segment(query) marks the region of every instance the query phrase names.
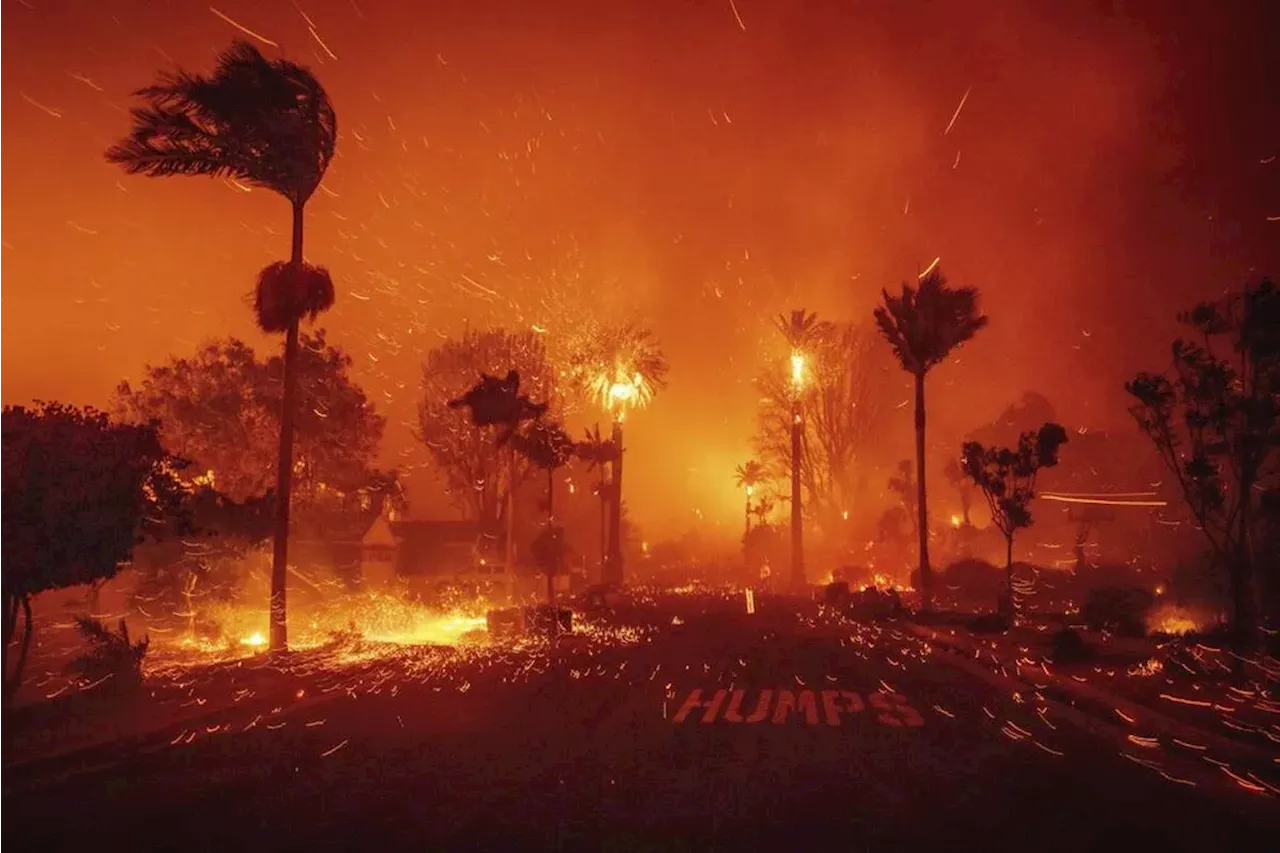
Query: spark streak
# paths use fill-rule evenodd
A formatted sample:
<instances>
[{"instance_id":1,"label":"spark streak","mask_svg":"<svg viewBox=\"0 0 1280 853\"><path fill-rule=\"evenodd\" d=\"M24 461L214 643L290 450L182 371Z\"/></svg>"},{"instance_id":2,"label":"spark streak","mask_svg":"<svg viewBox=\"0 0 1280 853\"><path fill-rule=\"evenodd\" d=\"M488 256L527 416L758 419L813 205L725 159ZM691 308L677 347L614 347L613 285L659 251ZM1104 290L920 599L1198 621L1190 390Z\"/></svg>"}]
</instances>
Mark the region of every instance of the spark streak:
<instances>
[{"instance_id":1,"label":"spark streak","mask_svg":"<svg viewBox=\"0 0 1280 853\"><path fill-rule=\"evenodd\" d=\"M212 13L243 33L271 47L279 47L278 43L269 39L237 22L211 5L209 8Z\"/></svg>"},{"instance_id":2,"label":"spark streak","mask_svg":"<svg viewBox=\"0 0 1280 853\"><path fill-rule=\"evenodd\" d=\"M949 123L944 131L944 135L948 134L955 124L964 106L971 91L971 87L966 89L966 90Z\"/></svg>"},{"instance_id":3,"label":"spark streak","mask_svg":"<svg viewBox=\"0 0 1280 853\"><path fill-rule=\"evenodd\" d=\"M736 7L734 0L729 0L729 5L738 24L741 30L745 33L746 27Z\"/></svg>"},{"instance_id":4,"label":"spark streak","mask_svg":"<svg viewBox=\"0 0 1280 853\"><path fill-rule=\"evenodd\" d=\"M41 110L47 114L55 118L62 118L63 114L59 111L43 104L32 98L24 92L19 92L21 97L30 104Z\"/></svg>"}]
</instances>

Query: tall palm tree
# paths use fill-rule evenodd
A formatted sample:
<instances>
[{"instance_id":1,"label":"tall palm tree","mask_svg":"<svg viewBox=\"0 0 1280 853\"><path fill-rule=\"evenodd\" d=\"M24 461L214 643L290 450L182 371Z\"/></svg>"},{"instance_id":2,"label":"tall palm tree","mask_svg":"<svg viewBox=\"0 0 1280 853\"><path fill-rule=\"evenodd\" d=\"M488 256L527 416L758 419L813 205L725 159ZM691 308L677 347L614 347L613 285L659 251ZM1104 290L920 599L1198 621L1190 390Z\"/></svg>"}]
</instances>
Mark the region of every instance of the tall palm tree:
<instances>
[{"instance_id":1,"label":"tall palm tree","mask_svg":"<svg viewBox=\"0 0 1280 853\"><path fill-rule=\"evenodd\" d=\"M923 609L932 608L932 576L929 563L925 455L925 378L929 371L948 357L950 353L987 325L987 319L978 310L978 289L971 287L950 287L940 269L934 266L914 287L904 282L900 297L882 290L883 303L873 312L880 331L893 350L903 369L915 378L916 469L919 557Z\"/></svg>"},{"instance_id":2,"label":"tall palm tree","mask_svg":"<svg viewBox=\"0 0 1280 853\"><path fill-rule=\"evenodd\" d=\"M802 399L804 364L809 347L828 328L828 324L819 322L816 314L800 309L776 316L775 325L789 346L792 371L791 454L791 583L798 588L805 584L803 558L803 520L800 469L803 435L803 410Z\"/></svg>"},{"instance_id":3,"label":"tall palm tree","mask_svg":"<svg viewBox=\"0 0 1280 853\"><path fill-rule=\"evenodd\" d=\"M748 462L738 465L735 470L736 486L745 490L746 494L745 501L746 534L750 534L750 521L752 509L751 498L755 487L765 480L766 472L764 465L756 460L749 460Z\"/></svg>"},{"instance_id":4,"label":"tall palm tree","mask_svg":"<svg viewBox=\"0 0 1280 853\"><path fill-rule=\"evenodd\" d=\"M276 494L276 509L271 589L270 648L278 652L287 648L286 587L299 323L304 316L312 318L333 305L334 288L326 269L305 264L303 253L304 207L320 184L335 151L337 131L335 111L324 88L308 69L286 60L268 60L252 45L238 40L218 57L213 75L207 76L180 71L162 74L158 82L135 93L144 103L131 111L133 127L129 136L106 151L106 158L131 173L150 176L197 175L230 178L277 193L290 203L292 214L291 261L269 265L259 276L255 296L256 317L265 332L285 332L284 370Z\"/></svg>"}]
</instances>

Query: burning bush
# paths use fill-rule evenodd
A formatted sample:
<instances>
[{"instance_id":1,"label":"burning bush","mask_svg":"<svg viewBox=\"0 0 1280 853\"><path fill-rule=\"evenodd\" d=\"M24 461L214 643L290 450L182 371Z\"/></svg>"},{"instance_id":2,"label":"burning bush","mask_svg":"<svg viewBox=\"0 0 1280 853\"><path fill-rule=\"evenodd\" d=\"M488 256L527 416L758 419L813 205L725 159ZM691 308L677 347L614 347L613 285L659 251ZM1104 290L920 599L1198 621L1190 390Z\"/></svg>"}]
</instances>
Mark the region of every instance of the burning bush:
<instances>
[{"instance_id":1,"label":"burning bush","mask_svg":"<svg viewBox=\"0 0 1280 853\"><path fill-rule=\"evenodd\" d=\"M1146 589L1139 587L1101 587L1090 592L1082 609L1082 615L1087 625L1093 630L1104 630L1130 637L1146 636L1148 616L1154 605L1154 595Z\"/></svg>"},{"instance_id":2,"label":"burning bush","mask_svg":"<svg viewBox=\"0 0 1280 853\"><path fill-rule=\"evenodd\" d=\"M84 679L95 682L110 678L116 687L138 687L142 681L142 665L149 646L149 636L136 641L131 640L126 621L122 618L116 631L112 631L100 620L87 616L81 616L76 619L77 630L90 646L89 651L73 660L69 666L69 670Z\"/></svg>"}]
</instances>

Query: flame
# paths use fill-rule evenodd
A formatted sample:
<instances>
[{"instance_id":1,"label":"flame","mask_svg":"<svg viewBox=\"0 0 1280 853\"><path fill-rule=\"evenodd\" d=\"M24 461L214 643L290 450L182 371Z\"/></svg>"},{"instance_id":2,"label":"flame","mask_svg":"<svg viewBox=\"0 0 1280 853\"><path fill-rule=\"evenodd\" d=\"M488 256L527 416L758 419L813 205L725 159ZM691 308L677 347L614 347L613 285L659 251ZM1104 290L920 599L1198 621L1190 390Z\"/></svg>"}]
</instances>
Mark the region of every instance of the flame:
<instances>
[{"instance_id":1,"label":"flame","mask_svg":"<svg viewBox=\"0 0 1280 853\"><path fill-rule=\"evenodd\" d=\"M791 367L791 380L794 387L798 390L803 384L804 377L805 355L797 350L792 352L790 359Z\"/></svg>"},{"instance_id":2,"label":"flame","mask_svg":"<svg viewBox=\"0 0 1280 853\"><path fill-rule=\"evenodd\" d=\"M951 525L955 528L959 528L963 522L962 516L953 514L950 519Z\"/></svg>"},{"instance_id":3,"label":"flame","mask_svg":"<svg viewBox=\"0 0 1280 853\"><path fill-rule=\"evenodd\" d=\"M338 637L349 637L377 644L412 645L454 645L472 639L463 635L486 630L485 604L477 603L466 609L436 610L410 601L398 595L375 592L337 596L314 613L303 608L291 609L289 631L290 647L299 650L323 646ZM268 608L232 603L212 603L201 610L201 620L212 626L212 636L194 637L186 633L177 645L184 651L216 656L256 653L268 645Z\"/></svg>"},{"instance_id":4,"label":"flame","mask_svg":"<svg viewBox=\"0 0 1280 853\"><path fill-rule=\"evenodd\" d=\"M256 631L240 640L241 645L247 646L253 648L260 648L266 646L267 640L261 631Z\"/></svg>"},{"instance_id":5,"label":"flame","mask_svg":"<svg viewBox=\"0 0 1280 853\"><path fill-rule=\"evenodd\" d=\"M1153 610L1148 619L1148 630L1152 633L1163 633L1173 635L1182 635L1203 630L1207 625L1208 620L1186 608L1171 604L1165 604Z\"/></svg>"}]
</instances>

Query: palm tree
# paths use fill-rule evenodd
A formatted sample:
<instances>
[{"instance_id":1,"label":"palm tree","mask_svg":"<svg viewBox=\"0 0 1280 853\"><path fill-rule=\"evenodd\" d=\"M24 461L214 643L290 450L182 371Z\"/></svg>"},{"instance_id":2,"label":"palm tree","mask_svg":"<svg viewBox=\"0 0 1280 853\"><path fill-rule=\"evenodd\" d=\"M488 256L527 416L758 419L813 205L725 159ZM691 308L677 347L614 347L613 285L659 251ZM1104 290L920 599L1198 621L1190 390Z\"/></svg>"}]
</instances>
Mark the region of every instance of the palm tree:
<instances>
[{"instance_id":1,"label":"palm tree","mask_svg":"<svg viewBox=\"0 0 1280 853\"><path fill-rule=\"evenodd\" d=\"M303 253L304 207L320 185L336 147L336 114L326 92L309 70L287 60L268 60L251 44L238 41L218 57L212 76L177 71L161 75L159 82L135 92L144 104L132 110L133 129L128 137L108 149L106 159L123 167L128 173L151 176L196 175L228 178L277 193L289 202L292 212L291 261L269 265L259 276L255 296L256 319L265 332L285 332L283 392L276 491L276 508L271 588L270 649L282 652L287 646L286 594L289 518L293 462L293 435L299 322L333 306L334 286L326 269L305 264Z\"/></svg>"},{"instance_id":2,"label":"palm tree","mask_svg":"<svg viewBox=\"0 0 1280 853\"><path fill-rule=\"evenodd\" d=\"M736 486L744 489L746 493L746 503L745 507L746 529L745 533L750 534L750 521L752 509L751 499L755 487L764 481L766 474L765 467L758 460L749 460L748 462L738 465L735 470Z\"/></svg>"},{"instance_id":3,"label":"palm tree","mask_svg":"<svg viewBox=\"0 0 1280 853\"><path fill-rule=\"evenodd\" d=\"M514 531L516 476L516 444L514 440L522 423L539 420L549 407L547 403L533 403L527 395L519 392L520 380L518 372L512 368L503 379L481 373L479 382L460 397L447 402L450 408L468 407L474 427L498 427L497 446L507 446L510 483L507 492L507 508L505 554L506 572L515 572L515 540Z\"/></svg>"},{"instance_id":4,"label":"palm tree","mask_svg":"<svg viewBox=\"0 0 1280 853\"><path fill-rule=\"evenodd\" d=\"M925 462L925 378L929 371L948 357L950 353L987 325L987 318L978 311L978 289L971 287L950 288L940 269L935 267L926 274L915 289L904 281L900 297L882 290L883 304L875 309L874 316L881 333L890 345L901 365L915 380L916 477L918 493L916 508L918 513L919 569L921 580L923 609L932 608L932 577L929 562Z\"/></svg>"},{"instance_id":5,"label":"palm tree","mask_svg":"<svg viewBox=\"0 0 1280 853\"><path fill-rule=\"evenodd\" d=\"M555 525L554 516L554 472L569 462L575 451L575 444L560 424L538 421L527 431L512 436L512 443L517 451L533 464L547 472L547 523L534 548L534 555L546 575L548 603L554 610L555 602L554 576L563 568L565 543L563 527Z\"/></svg>"},{"instance_id":6,"label":"palm tree","mask_svg":"<svg viewBox=\"0 0 1280 853\"><path fill-rule=\"evenodd\" d=\"M606 478L606 469L615 463L618 455L618 444L611 439L602 437L598 423L593 428L585 431L585 440L575 445L575 454L582 460L588 463L588 470L599 469L599 479L592 492L600 499L600 562L602 578L607 557L607 529L609 513L613 498L611 484Z\"/></svg>"},{"instance_id":7,"label":"palm tree","mask_svg":"<svg viewBox=\"0 0 1280 853\"><path fill-rule=\"evenodd\" d=\"M611 473L609 531L609 551L605 562L602 581L620 587L623 582L622 529L622 475L624 458L623 421L628 410L646 407L665 385L669 365L661 348L649 329L633 321L620 325L594 326L584 334L584 342L569 360L570 385L589 393L613 419L612 438L617 450L610 465Z\"/></svg>"},{"instance_id":8,"label":"palm tree","mask_svg":"<svg viewBox=\"0 0 1280 853\"><path fill-rule=\"evenodd\" d=\"M802 529L802 508L800 466L803 434L802 414L803 410L801 395L803 385L806 350L829 328L828 324L819 322L816 314L800 309L775 317L775 325L790 348L792 391L791 436L791 541L792 551L791 582L798 588L804 585Z\"/></svg>"}]
</instances>

